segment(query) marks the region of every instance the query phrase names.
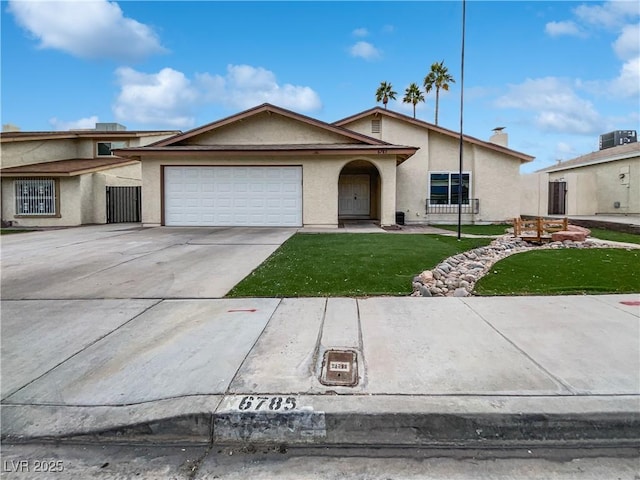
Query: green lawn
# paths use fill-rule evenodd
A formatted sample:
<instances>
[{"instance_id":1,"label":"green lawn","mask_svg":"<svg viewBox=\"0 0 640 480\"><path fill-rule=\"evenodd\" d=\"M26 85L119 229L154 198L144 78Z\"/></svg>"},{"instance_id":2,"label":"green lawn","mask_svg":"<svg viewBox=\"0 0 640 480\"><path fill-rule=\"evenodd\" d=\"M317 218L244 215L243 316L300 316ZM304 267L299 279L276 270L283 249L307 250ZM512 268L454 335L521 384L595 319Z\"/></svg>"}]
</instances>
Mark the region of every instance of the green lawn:
<instances>
[{"instance_id":1,"label":"green lawn","mask_svg":"<svg viewBox=\"0 0 640 480\"><path fill-rule=\"evenodd\" d=\"M287 241L268 259L251 274L236 286L228 295L232 297L274 297L329 296L406 295L411 293L411 279L423 270L432 268L445 258L489 243L490 239L463 239L459 241L454 237L428 235L396 234L336 234L296 234Z\"/></svg>"},{"instance_id":2,"label":"green lawn","mask_svg":"<svg viewBox=\"0 0 640 480\"><path fill-rule=\"evenodd\" d=\"M597 238L603 240L607 240L620 242L640 244L640 235L636 234L615 231L611 230L596 228L590 228L591 232L591 237Z\"/></svg>"},{"instance_id":3,"label":"green lawn","mask_svg":"<svg viewBox=\"0 0 640 480\"><path fill-rule=\"evenodd\" d=\"M562 249L560 250L537 250L513 255L496 263L488 274L477 282L473 293L486 296L499 295L540 295L598 293L629 293L640 292L640 250L608 249Z\"/></svg>"},{"instance_id":4,"label":"green lawn","mask_svg":"<svg viewBox=\"0 0 640 480\"><path fill-rule=\"evenodd\" d=\"M461 233L465 234L482 235L502 235L506 233L506 229L511 228L512 224L491 224L487 225L461 225ZM457 225L431 225L436 228L440 228L457 232Z\"/></svg>"}]
</instances>

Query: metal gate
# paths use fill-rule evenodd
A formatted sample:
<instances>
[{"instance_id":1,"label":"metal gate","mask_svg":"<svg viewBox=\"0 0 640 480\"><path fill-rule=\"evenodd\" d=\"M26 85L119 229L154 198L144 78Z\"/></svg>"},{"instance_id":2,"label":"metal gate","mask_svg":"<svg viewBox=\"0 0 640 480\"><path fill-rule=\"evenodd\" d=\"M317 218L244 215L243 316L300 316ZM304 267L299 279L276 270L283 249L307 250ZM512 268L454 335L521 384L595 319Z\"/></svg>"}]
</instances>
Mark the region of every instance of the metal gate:
<instances>
[{"instance_id":1,"label":"metal gate","mask_svg":"<svg viewBox=\"0 0 640 480\"><path fill-rule=\"evenodd\" d=\"M127 187L125 186L106 186L106 223L116 223L141 222L141 186L135 186Z\"/></svg>"},{"instance_id":2,"label":"metal gate","mask_svg":"<svg viewBox=\"0 0 640 480\"><path fill-rule=\"evenodd\" d=\"M548 197L548 214L566 215L566 195L567 193L566 182L556 181L558 182L549 182Z\"/></svg>"}]
</instances>

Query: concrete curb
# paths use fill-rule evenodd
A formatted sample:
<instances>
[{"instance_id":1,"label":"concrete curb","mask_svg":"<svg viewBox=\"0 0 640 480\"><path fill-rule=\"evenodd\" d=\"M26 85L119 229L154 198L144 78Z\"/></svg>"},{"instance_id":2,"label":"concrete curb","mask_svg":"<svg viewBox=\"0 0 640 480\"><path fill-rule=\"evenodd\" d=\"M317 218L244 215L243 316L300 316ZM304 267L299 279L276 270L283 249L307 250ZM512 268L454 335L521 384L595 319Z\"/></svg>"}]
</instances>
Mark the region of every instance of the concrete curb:
<instances>
[{"instance_id":1,"label":"concrete curb","mask_svg":"<svg viewBox=\"0 0 640 480\"><path fill-rule=\"evenodd\" d=\"M640 446L640 397L635 395L615 396L570 396L528 397L490 396L306 395L250 395L185 397L129 406L44 406L2 405L2 438L4 442L23 443L49 441L76 443L99 443L185 445L203 444L226 445L353 446L494 448L508 445L529 446Z\"/></svg>"}]
</instances>

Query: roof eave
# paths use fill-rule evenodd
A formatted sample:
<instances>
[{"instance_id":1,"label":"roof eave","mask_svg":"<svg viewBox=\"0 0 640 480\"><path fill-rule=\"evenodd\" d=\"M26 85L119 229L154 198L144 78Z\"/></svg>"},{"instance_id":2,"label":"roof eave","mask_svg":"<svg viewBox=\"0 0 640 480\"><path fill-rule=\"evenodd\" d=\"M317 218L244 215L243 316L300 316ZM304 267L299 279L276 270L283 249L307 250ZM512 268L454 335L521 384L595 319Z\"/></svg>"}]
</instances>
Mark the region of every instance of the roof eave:
<instances>
[{"instance_id":1,"label":"roof eave","mask_svg":"<svg viewBox=\"0 0 640 480\"><path fill-rule=\"evenodd\" d=\"M334 125L343 126L354 121L359 120L373 114L379 115L383 114L401 121L406 121L419 127L449 136L459 138L459 133L422 120L416 119L403 114L378 107L377 106L346 118L334 122ZM463 134L463 139L467 142L488 148L520 159L521 163L527 163L533 161L535 157L517 151L506 147Z\"/></svg>"},{"instance_id":2,"label":"roof eave","mask_svg":"<svg viewBox=\"0 0 640 480\"><path fill-rule=\"evenodd\" d=\"M386 145L381 145L380 149L364 148L349 148L327 149L244 149L198 149L196 150L177 147L169 149L160 147L156 148L150 147L119 149L113 151L116 155L126 158L141 158L145 156L200 156L204 155L211 156L251 156L268 155L272 156L329 155L361 154L370 155L387 155L391 154L412 156L419 148L402 146Z\"/></svg>"}]
</instances>

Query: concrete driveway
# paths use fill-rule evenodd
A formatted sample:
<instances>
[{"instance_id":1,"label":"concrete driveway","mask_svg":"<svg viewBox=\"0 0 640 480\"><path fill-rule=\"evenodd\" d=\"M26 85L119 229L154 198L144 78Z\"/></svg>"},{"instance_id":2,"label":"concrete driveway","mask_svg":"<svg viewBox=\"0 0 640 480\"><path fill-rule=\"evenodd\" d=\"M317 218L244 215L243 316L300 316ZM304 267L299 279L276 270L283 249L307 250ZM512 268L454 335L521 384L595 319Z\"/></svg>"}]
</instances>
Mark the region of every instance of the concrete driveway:
<instances>
[{"instance_id":1,"label":"concrete driveway","mask_svg":"<svg viewBox=\"0 0 640 480\"><path fill-rule=\"evenodd\" d=\"M223 228L182 228L172 227L142 228L137 225L113 224L2 236L1 276L3 300L43 299L117 299L220 298L261 263L297 230L290 228Z\"/></svg>"}]
</instances>

